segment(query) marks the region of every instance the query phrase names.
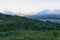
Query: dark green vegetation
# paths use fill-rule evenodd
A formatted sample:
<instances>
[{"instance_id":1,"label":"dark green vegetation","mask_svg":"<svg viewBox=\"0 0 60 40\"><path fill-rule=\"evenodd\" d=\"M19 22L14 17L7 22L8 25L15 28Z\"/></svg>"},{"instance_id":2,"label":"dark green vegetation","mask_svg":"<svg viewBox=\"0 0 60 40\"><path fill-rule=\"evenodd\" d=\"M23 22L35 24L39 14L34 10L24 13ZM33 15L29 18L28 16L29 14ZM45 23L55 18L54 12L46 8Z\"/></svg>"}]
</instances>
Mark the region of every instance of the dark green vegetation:
<instances>
[{"instance_id":1,"label":"dark green vegetation","mask_svg":"<svg viewBox=\"0 0 60 40\"><path fill-rule=\"evenodd\" d=\"M15 15L16 16L2 14L0 12L0 40L60 40L60 24L55 22L48 22L50 21L45 22L41 21L38 20L28 19L24 17L20 17Z\"/></svg>"}]
</instances>

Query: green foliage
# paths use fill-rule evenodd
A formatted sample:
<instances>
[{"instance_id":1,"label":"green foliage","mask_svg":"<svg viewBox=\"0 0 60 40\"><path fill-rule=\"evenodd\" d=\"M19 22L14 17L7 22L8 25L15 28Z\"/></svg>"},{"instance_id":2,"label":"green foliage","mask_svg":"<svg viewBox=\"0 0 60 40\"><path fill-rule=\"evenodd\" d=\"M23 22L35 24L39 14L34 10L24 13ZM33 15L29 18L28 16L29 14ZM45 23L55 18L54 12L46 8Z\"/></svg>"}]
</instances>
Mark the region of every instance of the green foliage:
<instances>
[{"instance_id":1,"label":"green foliage","mask_svg":"<svg viewBox=\"0 0 60 40\"><path fill-rule=\"evenodd\" d=\"M57 37L58 36L58 32L56 31L54 31L53 34L54 37Z\"/></svg>"},{"instance_id":2,"label":"green foliage","mask_svg":"<svg viewBox=\"0 0 60 40\"><path fill-rule=\"evenodd\" d=\"M0 32L0 40L60 40L60 31L56 31L58 30L54 31L51 30L47 31L49 30L45 31L38 31L26 30L22 30L18 31L12 31L4 32ZM55 37L54 34L55 36L54 32L57 32L58 34L59 35Z\"/></svg>"},{"instance_id":3,"label":"green foliage","mask_svg":"<svg viewBox=\"0 0 60 40\"><path fill-rule=\"evenodd\" d=\"M47 30L60 30L60 24L58 23L52 22L48 22L50 21L45 22L37 20L29 19L24 17L20 17L15 15L16 16L9 15L5 15L0 13L0 31L7 31L20 30L36 30L37 31L44 30L42 31Z\"/></svg>"},{"instance_id":4,"label":"green foliage","mask_svg":"<svg viewBox=\"0 0 60 40\"><path fill-rule=\"evenodd\" d=\"M52 22L47 21L45 22L38 20L29 19L24 17L20 17L16 15L15 16L9 15L7 15L0 13L0 40L60 40L60 23ZM55 32L55 30L56 30L56 31Z\"/></svg>"}]
</instances>

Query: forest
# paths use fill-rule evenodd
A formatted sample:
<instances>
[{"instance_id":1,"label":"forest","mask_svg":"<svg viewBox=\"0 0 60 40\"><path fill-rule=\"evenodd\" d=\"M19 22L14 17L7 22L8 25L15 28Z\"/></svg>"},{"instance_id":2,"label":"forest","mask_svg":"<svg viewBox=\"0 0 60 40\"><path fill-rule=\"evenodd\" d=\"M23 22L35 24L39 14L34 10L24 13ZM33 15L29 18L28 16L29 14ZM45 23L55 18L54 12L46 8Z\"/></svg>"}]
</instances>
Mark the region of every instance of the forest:
<instances>
[{"instance_id":1,"label":"forest","mask_svg":"<svg viewBox=\"0 0 60 40\"><path fill-rule=\"evenodd\" d=\"M0 14L0 40L60 40L60 23L47 21L43 21L34 19L29 19L25 17L15 15L13 16L14 15L9 15L1 13Z\"/></svg>"}]
</instances>

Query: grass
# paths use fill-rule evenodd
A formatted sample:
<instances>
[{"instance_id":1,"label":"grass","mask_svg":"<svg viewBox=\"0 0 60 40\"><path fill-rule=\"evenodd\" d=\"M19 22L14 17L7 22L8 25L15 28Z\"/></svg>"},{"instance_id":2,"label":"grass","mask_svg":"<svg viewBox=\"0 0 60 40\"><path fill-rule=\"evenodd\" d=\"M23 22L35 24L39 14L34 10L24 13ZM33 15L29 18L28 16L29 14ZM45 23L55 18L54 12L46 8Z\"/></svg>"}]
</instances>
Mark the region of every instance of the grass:
<instances>
[{"instance_id":1,"label":"grass","mask_svg":"<svg viewBox=\"0 0 60 40\"><path fill-rule=\"evenodd\" d=\"M0 37L1 35L0 40L60 40L60 31L56 30L51 31L53 30L47 31L38 31L26 30L22 30L18 31L14 31L4 32L0 32Z\"/></svg>"}]
</instances>

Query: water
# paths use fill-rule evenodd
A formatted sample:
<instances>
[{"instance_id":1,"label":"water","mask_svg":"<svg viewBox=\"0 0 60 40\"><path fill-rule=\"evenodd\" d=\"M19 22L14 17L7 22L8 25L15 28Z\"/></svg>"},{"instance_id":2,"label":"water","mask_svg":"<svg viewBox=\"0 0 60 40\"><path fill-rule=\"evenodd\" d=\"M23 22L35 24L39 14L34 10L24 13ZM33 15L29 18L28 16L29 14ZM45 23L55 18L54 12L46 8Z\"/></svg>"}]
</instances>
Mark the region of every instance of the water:
<instances>
[{"instance_id":1,"label":"water","mask_svg":"<svg viewBox=\"0 0 60 40\"><path fill-rule=\"evenodd\" d=\"M60 19L40 19L38 20L47 21L56 22L60 23Z\"/></svg>"}]
</instances>

